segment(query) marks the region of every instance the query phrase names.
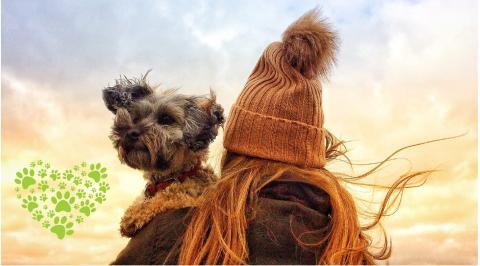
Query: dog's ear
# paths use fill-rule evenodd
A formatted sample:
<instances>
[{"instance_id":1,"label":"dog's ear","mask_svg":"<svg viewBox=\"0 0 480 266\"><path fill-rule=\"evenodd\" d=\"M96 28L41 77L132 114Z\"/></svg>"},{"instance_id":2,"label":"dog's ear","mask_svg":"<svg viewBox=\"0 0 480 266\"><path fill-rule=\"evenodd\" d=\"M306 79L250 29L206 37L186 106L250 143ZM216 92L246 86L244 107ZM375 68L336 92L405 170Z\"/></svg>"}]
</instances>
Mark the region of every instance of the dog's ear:
<instances>
[{"instance_id":1,"label":"dog's ear","mask_svg":"<svg viewBox=\"0 0 480 266\"><path fill-rule=\"evenodd\" d=\"M142 99L153 93L153 89L146 84L127 86L122 86L120 83L112 87L108 87L103 90L103 99L107 109L115 114L118 108L127 108L133 104L134 102Z\"/></svg>"},{"instance_id":2,"label":"dog's ear","mask_svg":"<svg viewBox=\"0 0 480 266\"><path fill-rule=\"evenodd\" d=\"M214 140L218 133L218 128L224 125L225 120L223 107L216 102L215 94L211 91L209 97L195 97L190 100L186 108L186 122L184 134L184 140L187 146L193 151L198 151L207 148L210 143Z\"/></svg>"}]
</instances>

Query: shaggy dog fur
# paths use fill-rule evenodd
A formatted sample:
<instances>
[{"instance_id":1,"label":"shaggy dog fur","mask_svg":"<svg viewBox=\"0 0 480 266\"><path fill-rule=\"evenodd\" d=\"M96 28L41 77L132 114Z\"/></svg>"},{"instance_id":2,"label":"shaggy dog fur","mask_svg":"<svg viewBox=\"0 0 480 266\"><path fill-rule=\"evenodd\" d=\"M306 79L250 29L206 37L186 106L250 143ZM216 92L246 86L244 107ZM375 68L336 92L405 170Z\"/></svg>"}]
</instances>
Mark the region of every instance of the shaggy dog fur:
<instances>
[{"instance_id":1,"label":"shaggy dog fur","mask_svg":"<svg viewBox=\"0 0 480 266\"><path fill-rule=\"evenodd\" d=\"M146 80L147 74L138 79L119 78L114 87L108 87L103 90L103 97L106 107L115 114L115 118L110 137L121 161L131 167L143 171L145 179L152 184L158 184L162 182L172 182L169 186L153 195L143 194L127 209L121 222L120 231L123 236L132 237L156 215L167 210L195 206L204 190L215 182L216 178L211 168L206 165L209 144L213 141L224 122L223 108L217 104L213 92L206 96L190 96L179 94L174 90L156 93ZM179 181L187 172L191 173L183 182Z\"/></svg>"}]
</instances>

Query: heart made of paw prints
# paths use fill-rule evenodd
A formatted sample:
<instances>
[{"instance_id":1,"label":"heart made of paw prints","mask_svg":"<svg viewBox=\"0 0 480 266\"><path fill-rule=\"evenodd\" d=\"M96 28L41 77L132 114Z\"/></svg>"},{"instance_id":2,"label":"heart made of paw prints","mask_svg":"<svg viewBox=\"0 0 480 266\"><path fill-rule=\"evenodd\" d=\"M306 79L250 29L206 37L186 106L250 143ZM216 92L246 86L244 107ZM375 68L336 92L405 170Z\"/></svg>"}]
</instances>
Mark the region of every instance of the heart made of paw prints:
<instances>
[{"instance_id":1,"label":"heart made of paw prints","mask_svg":"<svg viewBox=\"0 0 480 266\"><path fill-rule=\"evenodd\" d=\"M16 173L15 182L17 185L15 188L16 195L20 202L21 207L25 209L32 215L32 219L41 223L42 227L55 234L59 239L63 239L67 236L71 236L74 232L75 224L83 223L95 211L98 204L102 204L106 199L106 194L110 187L107 181L107 169L99 163L94 163L88 164L84 162L69 169L62 172L52 168L49 163L40 160L31 163L26 167Z\"/></svg>"}]
</instances>

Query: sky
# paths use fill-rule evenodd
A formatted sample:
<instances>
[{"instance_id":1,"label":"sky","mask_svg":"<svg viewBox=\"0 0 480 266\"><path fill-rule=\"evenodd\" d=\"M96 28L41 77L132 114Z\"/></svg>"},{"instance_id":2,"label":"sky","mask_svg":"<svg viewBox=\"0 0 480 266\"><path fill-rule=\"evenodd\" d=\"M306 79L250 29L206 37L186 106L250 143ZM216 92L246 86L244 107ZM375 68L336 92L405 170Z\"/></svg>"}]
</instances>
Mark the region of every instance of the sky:
<instances>
[{"instance_id":1,"label":"sky","mask_svg":"<svg viewBox=\"0 0 480 266\"><path fill-rule=\"evenodd\" d=\"M437 169L424 186L406 191L399 212L383 221L393 244L393 252L389 264L477 264L477 258L477 64L477 6L474 0L376 1L359 0L339 1L139 1L90 0L76 1L44 0L14 0L1 2L1 76L2 146L1 150L2 176L2 264L103 264L111 262L128 241L118 233L120 218L127 207L141 192L145 184L141 173L120 163L108 137L113 116L105 107L101 98L101 90L122 74L133 77L152 69L149 80L163 89L175 87L185 94L206 94L210 88L216 91L219 101L228 112L263 50L271 42L280 40L283 30L306 11L317 6L337 31L341 42L336 66L323 87L325 127L341 139L347 140L350 158L359 163L378 162L398 148L427 140L463 134L460 138L421 146L401 153L402 160L396 160L367 180L376 184L389 184L407 170ZM86 221L76 228L73 236L60 241L31 218L15 196L15 172L38 158L47 161L62 170L83 161L98 161L108 167L110 188L106 202ZM221 134L211 146L211 164L217 166L222 147ZM382 194L351 188L353 195L374 198ZM327 167L337 171L346 167L336 163ZM358 167L354 172L360 174L364 168Z\"/></svg>"}]
</instances>

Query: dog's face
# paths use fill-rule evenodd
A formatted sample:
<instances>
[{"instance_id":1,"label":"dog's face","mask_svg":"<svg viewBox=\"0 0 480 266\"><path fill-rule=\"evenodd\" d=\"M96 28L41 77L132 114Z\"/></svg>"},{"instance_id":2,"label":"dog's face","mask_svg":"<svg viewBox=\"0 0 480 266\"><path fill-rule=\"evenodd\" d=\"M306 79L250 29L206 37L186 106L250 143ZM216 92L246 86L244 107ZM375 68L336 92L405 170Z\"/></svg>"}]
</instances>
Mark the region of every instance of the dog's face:
<instances>
[{"instance_id":1,"label":"dog's face","mask_svg":"<svg viewBox=\"0 0 480 266\"><path fill-rule=\"evenodd\" d=\"M201 153L206 151L209 145L217 135L218 129L224 122L223 108L215 102L215 97L212 93L208 96L190 96L179 94L172 90L156 94L145 81L145 77L137 80L126 79L118 81L114 87L109 87L103 90L103 97L107 108L115 114L114 122L110 138L118 152L120 160L133 168L158 172L171 172L181 168L182 164Z\"/></svg>"}]
</instances>

